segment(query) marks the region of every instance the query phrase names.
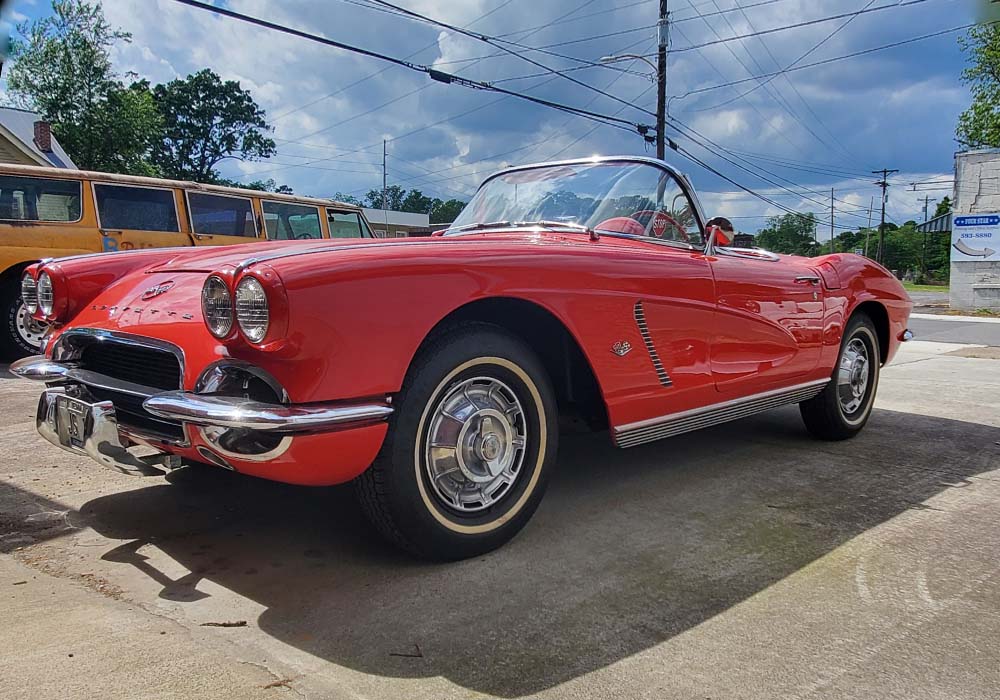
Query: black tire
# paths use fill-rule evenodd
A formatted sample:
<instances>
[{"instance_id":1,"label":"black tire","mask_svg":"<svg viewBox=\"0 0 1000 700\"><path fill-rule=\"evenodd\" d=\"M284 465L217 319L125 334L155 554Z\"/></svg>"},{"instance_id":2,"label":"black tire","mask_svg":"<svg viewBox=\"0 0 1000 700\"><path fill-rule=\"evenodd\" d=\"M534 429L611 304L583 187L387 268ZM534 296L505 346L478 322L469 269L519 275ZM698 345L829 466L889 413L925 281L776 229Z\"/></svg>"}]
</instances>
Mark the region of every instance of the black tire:
<instances>
[{"instance_id":1,"label":"black tire","mask_svg":"<svg viewBox=\"0 0 1000 700\"><path fill-rule=\"evenodd\" d=\"M851 438L862 430L869 419L877 390L880 373L881 358L877 331L871 319L862 312L852 316L847 325L831 380L819 395L799 404L802 417L807 429L813 436L823 440L836 441ZM841 395L851 391L850 377L860 378L863 374L866 378L863 393L858 397L852 396L847 406ZM867 359L863 368L849 360L858 354L848 349L858 342L864 347ZM848 386L841 385L841 378L848 382ZM858 401L855 409L852 401Z\"/></svg>"},{"instance_id":2,"label":"black tire","mask_svg":"<svg viewBox=\"0 0 1000 700\"><path fill-rule=\"evenodd\" d=\"M40 353L40 346L34 346L25 340L18 328L18 324L23 321L22 303L19 277L0 286L0 319L2 319L2 328L0 328L0 358L11 361Z\"/></svg>"},{"instance_id":3,"label":"black tire","mask_svg":"<svg viewBox=\"0 0 1000 700\"><path fill-rule=\"evenodd\" d=\"M479 322L454 327L437 336L418 354L395 401L395 407L381 451L371 467L354 482L361 507L378 531L391 542L419 558L448 561L477 556L499 547L516 535L531 517L542 498L557 451L558 415L550 380L539 358L524 342L499 327ZM485 423L452 418L446 410L472 393L501 386L499 404L518 407ZM457 465L487 465L476 460L486 453L483 440L490 439L490 453L499 464L498 454L520 466L508 466L497 481L478 488ZM461 451L448 446L432 460L428 441L447 427L446 419L454 421L455 443L470 435L480 451L467 459ZM448 449L453 457L458 474L431 479L431 470L449 462ZM455 503L478 489L482 500L460 506L480 509L470 513L459 510ZM493 486L498 483L496 500L488 504ZM514 439L505 442L494 439L505 432ZM476 416L484 408L472 402L464 407L477 407ZM493 393L476 398L488 403ZM442 493L451 486L458 495ZM446 500L446 494L454 497L455 504ZM506 486L500 481L511 478Z\"/></svg>"}]
</instances>

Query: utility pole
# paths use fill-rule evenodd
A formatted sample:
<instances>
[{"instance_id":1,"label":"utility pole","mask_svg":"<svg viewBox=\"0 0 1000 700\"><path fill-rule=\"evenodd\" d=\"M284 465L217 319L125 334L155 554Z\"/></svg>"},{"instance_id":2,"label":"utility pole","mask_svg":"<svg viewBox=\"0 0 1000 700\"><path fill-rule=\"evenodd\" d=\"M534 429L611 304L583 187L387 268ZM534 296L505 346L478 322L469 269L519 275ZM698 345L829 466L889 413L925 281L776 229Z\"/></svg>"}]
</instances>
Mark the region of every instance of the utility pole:
<instances>
[{"instance_id":1,"label":"utility pole","mask_svg":"<svg viewBox=\"0 0 1000 700\"><path fill-rule=\"evenodd\" d=\"M830 212L830 246L831 254L835 252L834 245L834 189L831 187Z\"/></svg>"},{"instance_id":2,"label":"utility pole","mask_svg":"<svg viewBox=\"0 0 1000 700\"><path fill-rule=\"evenodd\" d=\"M925 276L927 272L926 257L927 230L924 230L923 234L921 258L921 270ZM935 201L925 194L923 210L925 224L928 220L928 209L930 201Z\"/></svg>"},{"instance_id":3,"label":"utility pole","mask_svg":"<svg viewBox=\"0 0 1000 700\"><path fill-rule=\"evenodd\" d=\"M871 226L873 213L874 197L872 197L870 202L868 224L866 230L864 252L864 254L867 258L868 254L871 230Z\"/></svg>"},{"instance_id":4,"label":"utility pole","mask_svg":"<svg viewBox=\"0 0 1000 700\"><path fill-rule=\"evenodd\" d=\"M383 173L382 196L382 207L383 211L387 211L387 170L386 166L387 148L387 142L384 138L383 143L383 156L382 167Z\"/></svg>"},{"instance_id":5,"label":"utility pole","mask_svg":"<svg viewBox=\"0 0 1000 700\"><path fill-rule=\"evenodd\" d=\"M887 200L887 189L889 186L887 179L888 175L899 172L897 169L883 169L879 171L871 171L875 174L882 176L881 180L875 183L882 188L881 220L878 232L878 241L876 257L876 261L881 264L883 262L884 248L885 212Z\"/></svg>"},{"instance_id":6,"label":"utility pole","mask_svg":"<svg viewBox=\"0 0 1000 700\"><path fill-rule=\"evenodd\" d=\"M656 134L656 157L661 160L665 158L665 131L666 109L666 79L668 35L668 0L659 0L658 38L657 83Z\"/></svg>"}]
</instances>

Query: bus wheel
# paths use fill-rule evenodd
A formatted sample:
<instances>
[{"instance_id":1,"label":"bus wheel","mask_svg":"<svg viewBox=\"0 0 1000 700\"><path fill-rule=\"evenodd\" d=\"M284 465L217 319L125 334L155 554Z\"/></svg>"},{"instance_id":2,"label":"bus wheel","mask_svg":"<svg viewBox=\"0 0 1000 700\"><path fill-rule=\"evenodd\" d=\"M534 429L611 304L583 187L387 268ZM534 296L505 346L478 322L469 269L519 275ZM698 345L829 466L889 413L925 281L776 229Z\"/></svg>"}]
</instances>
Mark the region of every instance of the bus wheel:
<instances>
[{"instance_id":1,"label":"bus wheel","mask_svg":"<svg viewBox=\"0 0 1000 700\"><path fill-rule=\"evenodd\" d=\"M39 353L43 336L48 326L33 319L22 302L19 279L0 288L0 317L2 324L0 331L0 355L3 359L12 360Z\"/></svg>"}]
</instances>

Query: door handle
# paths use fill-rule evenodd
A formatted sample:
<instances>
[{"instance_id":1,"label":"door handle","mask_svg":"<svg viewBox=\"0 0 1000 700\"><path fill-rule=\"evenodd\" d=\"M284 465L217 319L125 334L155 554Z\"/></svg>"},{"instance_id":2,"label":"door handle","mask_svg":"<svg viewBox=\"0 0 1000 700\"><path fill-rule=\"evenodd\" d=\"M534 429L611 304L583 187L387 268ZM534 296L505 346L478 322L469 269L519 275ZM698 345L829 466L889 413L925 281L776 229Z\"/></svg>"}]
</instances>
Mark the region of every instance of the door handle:
<instances>
[{"instance_id":1,"label":"door handle","mask_svg":"<svg viewBox=\"0 0 1000 700\"><path fill-rule=\"evenodd\" d=\"M818 285L821 281L820 277L816 276L799 276L795 278L795 284L805 284Z\"/></svg>"},{"instance_id":2,"label":"door handle","mask_svg":"<svg viewBox=\"0 0 1000 700\"><path fill-rule=\"evenodd\" d=\"M122 230L100 229L100 234L105 237L112 235L120 235L123 233Z\"/></svg>"}]
</instances>

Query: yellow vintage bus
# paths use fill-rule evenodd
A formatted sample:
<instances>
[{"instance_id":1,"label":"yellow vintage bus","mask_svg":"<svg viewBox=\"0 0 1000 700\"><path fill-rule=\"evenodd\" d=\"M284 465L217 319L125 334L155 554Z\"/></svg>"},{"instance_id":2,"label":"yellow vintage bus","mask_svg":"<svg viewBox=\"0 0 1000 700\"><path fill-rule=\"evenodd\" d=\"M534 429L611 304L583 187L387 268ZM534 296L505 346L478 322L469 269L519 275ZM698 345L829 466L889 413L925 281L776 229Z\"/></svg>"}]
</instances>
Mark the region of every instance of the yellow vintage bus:
<instances>
[{"instance_id":1,"label":"yellow vintage bus","mask_svg":"<svg viewBox=\"0 0 1000 700\"><path fill-rule=\"evenodd\" d=\"M30 318L20 299L20 279L23 268L41 259L88 253L158 247L221 245L267 240L373 237L361 208L336 201L171 180L0 163L0 355L9 360L36 352L45 328Z\"/></svg>"}]
</instances>

